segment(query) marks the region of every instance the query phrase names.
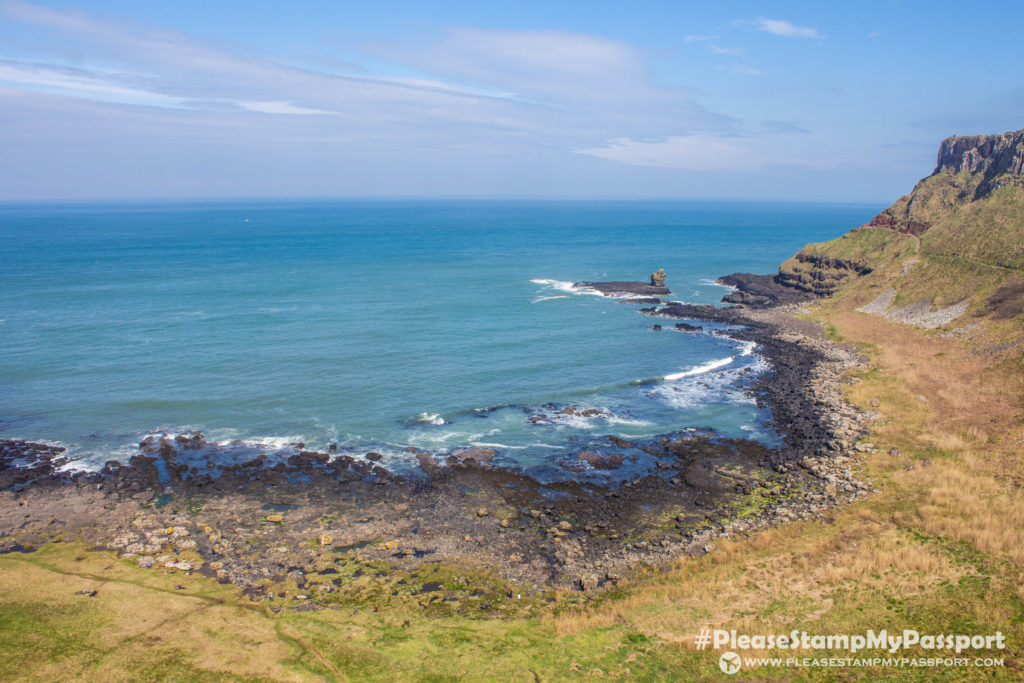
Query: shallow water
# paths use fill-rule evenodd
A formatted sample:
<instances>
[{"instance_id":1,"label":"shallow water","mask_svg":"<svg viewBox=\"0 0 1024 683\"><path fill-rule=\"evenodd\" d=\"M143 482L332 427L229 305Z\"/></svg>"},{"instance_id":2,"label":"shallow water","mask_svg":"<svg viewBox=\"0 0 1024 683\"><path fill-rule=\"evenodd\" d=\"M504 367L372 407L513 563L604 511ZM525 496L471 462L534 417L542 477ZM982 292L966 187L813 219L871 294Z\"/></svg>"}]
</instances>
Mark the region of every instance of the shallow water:
<instances>
[{"instance_id":1,"label":"shallow water","mask_svg":"<svg viewBox=\"0 0 1024 683\"><path fill-rule=\"evenodd\" d=\"M551 473L568 450L609 434L638 438L693 427L711 427L725 435L775 441L764 414L742 390L743 370L764 367L755 348L710 331L685 333L636 312L637 307L569 287L574 280L639 280L664 267L673 300L715 304L725 292L713 279L734 271L770 272L805 243L834 238L877 213L875 206L686 202L396 202L4 205L0 213L0 436L64 442L79 465L92 467L131 453L147 432L200 430L239 456L270 450L287 453L291 442L382 452L389 467L409 462L408 446L444 453L467 445L498 449L497 462ZM565 406L601 409L596 416L554 415Z\"/></svg>"}]
</instances>

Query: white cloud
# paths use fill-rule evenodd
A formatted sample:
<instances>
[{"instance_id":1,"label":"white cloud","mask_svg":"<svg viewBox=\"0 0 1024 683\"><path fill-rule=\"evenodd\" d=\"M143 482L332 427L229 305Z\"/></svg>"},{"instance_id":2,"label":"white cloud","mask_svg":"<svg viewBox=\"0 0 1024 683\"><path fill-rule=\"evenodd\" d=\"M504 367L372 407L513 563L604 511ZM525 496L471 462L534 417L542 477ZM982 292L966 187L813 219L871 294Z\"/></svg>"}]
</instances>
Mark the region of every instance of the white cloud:
<instances>
[{"instance_id":1,"label":"white cloud","mask_svg":"<svg viewBox=\"0 0 1024 683\"><path fill-rule=\"evenodd\" d=\"M741 47L731 47L711 46L711 52L718 55L741 56L745 54L747 48Z\"/></svg>"},{"instance_id":2,"label":"white cloud","mask_svg":"<svg viewBox=\"0 0 1024 683\"><path fill-rule=\"evenodd\" d=\"M684 37L684 42L697 42L715 40L719 39L719 36L715 35L706 35L692 34Z\"/></svg>"},{"instance_id":3,"label":"white cloud","mask_svg":"<svg viewBox=\"0 0 1024 683\"><path fill-rule=\"evenodd\" d=\"M734 124L731 118L710 112L695 101L689 88L657 82L643 52L633 45L597 36L555 31L494 30L462 27L449 30L439 41L426 44L377 45L376 50L380 57L431 73L433 77L500 98L517 107L520 114L575 144L632 136L664 136L686 132L730 129Z\"/></svg>"},{"instance_id":4,"label":"white cloud","mask_svg":"<svg viewBox=\"0 0 1024 683\"><path fill-rule=\"evenodd\" d=\"M379 47L381 54L390 59L489 89L497 88L527 98L539 95L589 99L607 94L601 86L650 83L650 71L639 50L629 44L597 36L556 31L491 30L466 27L450 29L440 41L426 45L405 44Z\"/></svg>"},{"instance_id":5,"label":"white cloud","mask_svg":"<svg viewBox=\"0 0 1024 683\"><path fill-rule=\"evenodd\" d=\"M753 22L757 30L767 32L775 35L787 37L812 38L821 38L825 37L815 28L797 26L787 21L783 20L768 19L761 17Z\"/></svg>"},{"instance_id":6,"label":"white cloud","mask_svg":"<svg viewBox=\"0 0 1024 683\"><path fill-rule=\"evenodd\" d=\"M244 109L255 112L270 114L295 115L336 115L336 112L300 107L287 102L269 101L237 101L236 104Z\"/></svg>"},{"instance_id":7,"label":"white cloud","mask_svg":"<svg viewBox=\"0 0 1024 683\"><path fill-rule=\"evenodd\" d=\"M575 150L579 153L620 162L631 165L692 170L721 170L742 168L749 162L747 150L725 142L712 136L695 135L691 136L673 136L659 142L647 142L624 138L613 140L602 147Z\"/></svg>"},{"instance_id":8,"label":"white cloud","mask_svg":"<svg viewBox=\"0 0 1024 683\"><path fill-rule=\"evenodd\" d=\"M46 160L67 159L71 148L85 167L100 158L106 171L67 174L66 185L102 182L102 193L149 195L146 182L159 188L159 194L200 192L204 181L221 192L244 185L246 191L304 192L303 178L324 195L336 193L331 180L348 172L345 193L365 186L392 187L381 179L404 175L414 188L469 186L501 174L528 187L543 169L572 169L560 182L585 185L583 170L608 168L593 157L617 160L629 165L677 168L710 168L736 156L736 149L716 137L738 132L738 121L703 107L688 87L658 81L643 50L623 41L561 31L503 31L464 27L452 29L433 40L362 46L378 73L347 68L337 73L289 65L265 53L254 54L181 33L130 21L44 7L19 0L0 1L0 19L34 40L9 50L0 31L0 50L21 59L0 60L0 108L6 112L0 139L10 158L36 162L39 176L18 176L20 191L7 184L7 193L43 193ZM0 174L0 187L12 179ZM557 192L545 183L543 193Z\"/></svg>"},{"instance_id":9,"label":"white cloud","mask_svg":"<svg viewBox=\"0 0 1024 683\"><path fill-rule=\"evenodd\" d=\"M59 68L49 65L1 60L0 65L0 83L26 90L48 92L98 101L132 105L183 108L188 103L185 99L147 90L116 84L124 75L114 74L93 73L80 69Z\"/></svg>"}]
</instances>

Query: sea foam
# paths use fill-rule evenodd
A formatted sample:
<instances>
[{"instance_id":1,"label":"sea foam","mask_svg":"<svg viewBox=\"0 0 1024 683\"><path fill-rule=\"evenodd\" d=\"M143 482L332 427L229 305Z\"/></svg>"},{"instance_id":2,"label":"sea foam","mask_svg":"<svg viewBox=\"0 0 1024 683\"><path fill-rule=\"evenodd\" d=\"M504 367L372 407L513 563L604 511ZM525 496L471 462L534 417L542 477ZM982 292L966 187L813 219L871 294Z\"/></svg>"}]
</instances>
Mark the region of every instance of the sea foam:
<instances>
[{"instance_id":1,"label":"sea foam","mask_svg":"<svg viewBox=\"0 0 1024 683\"><path fill-rule=\"evenodd\" d=\"M574 282L538 278L529 280L531 283L544 285L553 289L570 294L588 294L592 295L603 296L601 293L594 289L587 287L575 287Z\"/></svg>"},{"instance_id":2,"label":"sea foam","mask_svg":"<svg viewBox=\"0 0 1024 683\"><path fill-rule=\"evenodd\" d=\"M688 377L713 371L719 368L729 365L734 361L734 357L729 357L713 360L701 365L696 366L688 370L677 373L670 374L665 376L663 380L670 381L676 381Z\"/></svg>"}]
</instances>

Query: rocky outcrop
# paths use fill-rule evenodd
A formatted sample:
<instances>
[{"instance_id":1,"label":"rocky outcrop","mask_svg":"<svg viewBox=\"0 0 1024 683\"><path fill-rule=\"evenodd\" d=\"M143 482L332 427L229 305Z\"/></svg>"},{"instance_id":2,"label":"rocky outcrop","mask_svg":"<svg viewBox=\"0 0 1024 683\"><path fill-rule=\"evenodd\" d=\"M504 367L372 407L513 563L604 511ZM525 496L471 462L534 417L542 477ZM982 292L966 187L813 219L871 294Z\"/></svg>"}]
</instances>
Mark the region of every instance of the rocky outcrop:
<instances>
[{"instance_id":1,"label":"rocky outcrop","mask_svg":"<svg viewBox=\"0 0 1024 683\"><path fill-rule=\"evenodd\" d=\"M913 190L865 224L832 241L808 245L780 266L775 276L734 275L719 281L736 287L736 291L723 298L723 302L758 307L790 301L782 292L789 290L819 298L832 296L842 287L874 272L871 282L885 287L893 286L900 300L915 302L893 310L883 297L861 309L885 311L887 316L929 326L939 325L966 312L976 288L991 286L991 274L1007 276L1024 269L1024 130L1009 133L948 138L941 143L933 173L917 183ZM917 278L905 278L911 265L920 262ZM983 277L969 269L981 267L993 270Z\"/></svg>"},{"instance_id":2,"label":"rocky outcrop","mask_svg":"<svg viewBox=\"0 0 1024 683\"><path fill-rule=\"evenodd\" d=\"M852 275L857 276L871 273L871 268L864 264L856 261L816 255L802 251L794 256L796 263L781 269L774 279L779 284L809 293L818 298L831 296L844 280Z\"/></svg>"},{"instance_id":3,"label":"rocky outcrop","mask_svg":"<svg viewBox=\"0 0 1024 683\"><path fill-rule=\"evenodd\" d=\"M597 291L606 296L626 296L630 295L647 296L671 295L670 290L663 285L655 285L642 282L623 281L595 282L585 281L574 283L573 288L578 289L589 289Z\"/></svg>"},{"instance_id":4,"label":"rocky outcrop","mask_svg":"<svg viewBox=\"0 0 1024 683\"><path fill-rule=\"evenodd\" d=\"M931 175L919 182L912 192L872 219L868 226L886 228L910 235L920 236L962 206L989 196L997 190L1011 184L1021 185L1024 180L1024 130L996 135L982 135L948 138L940 144L935 171Z\"/></svg>"},{"instance_id":5,"label":"rocky outcrop","mask_svg":"<svg viewBox=\"0 0 1024 683\"><path fill-rule=\"evenodd\" d=\"M774 305L782 303L798 303L811 298L807 293L786 283L776 276L745 273L735 273L718 279L718 283L726 286L733 287L734 291L723 297L722 301L726 303L739 304L754 307L761 307Z\"/></svg>"},{"instance_id":6,"label":"rocky outcrop","mask_svg":"<svg viewBox=\"0 0 1024 683\"><path fill-rule=\"evenodd\" d=\"M867 225L871 227L885 228L910 235L919 236L932 227L930 223L910 217L900 217L894 214L891 207L874 218Z\"/></svg>"},{"instance_id":7,"label":"rocky outcrop","mask_svg":"<svg viewBox=\"0 0 1024 683\"><path fill-rule=\"evenodd\" d=\"M650 282L651 286L661 287L665 287L665 279L666 277L664 269L659 268L659 269L650 275Z\"/></svg>"},{"instance_id":8,"label":"rocky outcrop","mask_svg":"<svg viewBox=\"0 0 1024 683\"><path fill-rule=\"evenodd\" d=\"M941 143L938 155L936 168L933 175L943 172L954 173L981 173L988 179L1004 175L1021 176L1024 171L1024 130L997 135L984 135L948 138Z\"/></svg>"}]
</instances>

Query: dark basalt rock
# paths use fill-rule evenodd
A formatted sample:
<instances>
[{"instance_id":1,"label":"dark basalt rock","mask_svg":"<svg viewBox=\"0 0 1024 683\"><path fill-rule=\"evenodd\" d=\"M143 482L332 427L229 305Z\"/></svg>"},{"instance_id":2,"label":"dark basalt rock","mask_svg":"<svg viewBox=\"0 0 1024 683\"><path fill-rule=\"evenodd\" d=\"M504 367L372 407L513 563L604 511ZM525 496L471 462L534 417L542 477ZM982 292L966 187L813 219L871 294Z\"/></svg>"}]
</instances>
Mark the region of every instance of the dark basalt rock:
<instances>
[{"instance_id":1,"label":"dark basalt rock","mask_svg":"<svg viewBox=\"0 0 1024 683\"><path fill-rule=\"evenodd\" d=\"M623 456L617 453L607 454L600 453L588 450L583 450L578 455L579 458L597 469L618 469L623 463Z\"/></svg>"},{"instance_id":2,"label":"dark basalt rock","mask_svg":"<svg viewBox=\"0 0 1024 683\"><path fill-rule=\"evenodd\" d=\"M735 291L723 297L722 301L726 303L741 304L753 307L764 307L778 304L799 303L814 298L810 293L795 288L782 281L777 275L760 275L748 273L735 273L718 279L719 284L735 287Z\"/></svg>"},{"instance_id":3,"label":"dark basalt rock","mask_svg":"<svg viewBox=\"0 0 1024 683\"><path fill-rule=\"evenodd\" d=\"M618 303L631 304L638 304L642 305L651 304L657 305L661 303L661 299L654 297L645 297L641 298L637 298L623 299Z\"/></svg>"},{"instance_id":4,"label":"dark basalt rock","mask_svg":"<svg viewBox=\"0 0 1024 683\"><path fill-rule=\"evenodd\" d=\"M872 272L870 267L860 262L810 254L802 251L795 255L795 260L802 265L797 271L781 271L773 279L778 284L806 292L818 298L830 297L844 280L851 276L861 276Z\"/></svg>"},{"instance_id":5,"label":"dark basalt rock","mask_svg":"<svg viewBox=\"0 0 1024 683\"><path fill-rule=\"evenodd\" d=\"M604 282L593 282L585 281L574 283L573 287L577 289L591 289L599 292L606 296L639 295L646 296L659 295L668 295L672 292L663 285L654 285L643 282L620 281Z\"/></svg>"}]
</instances>

